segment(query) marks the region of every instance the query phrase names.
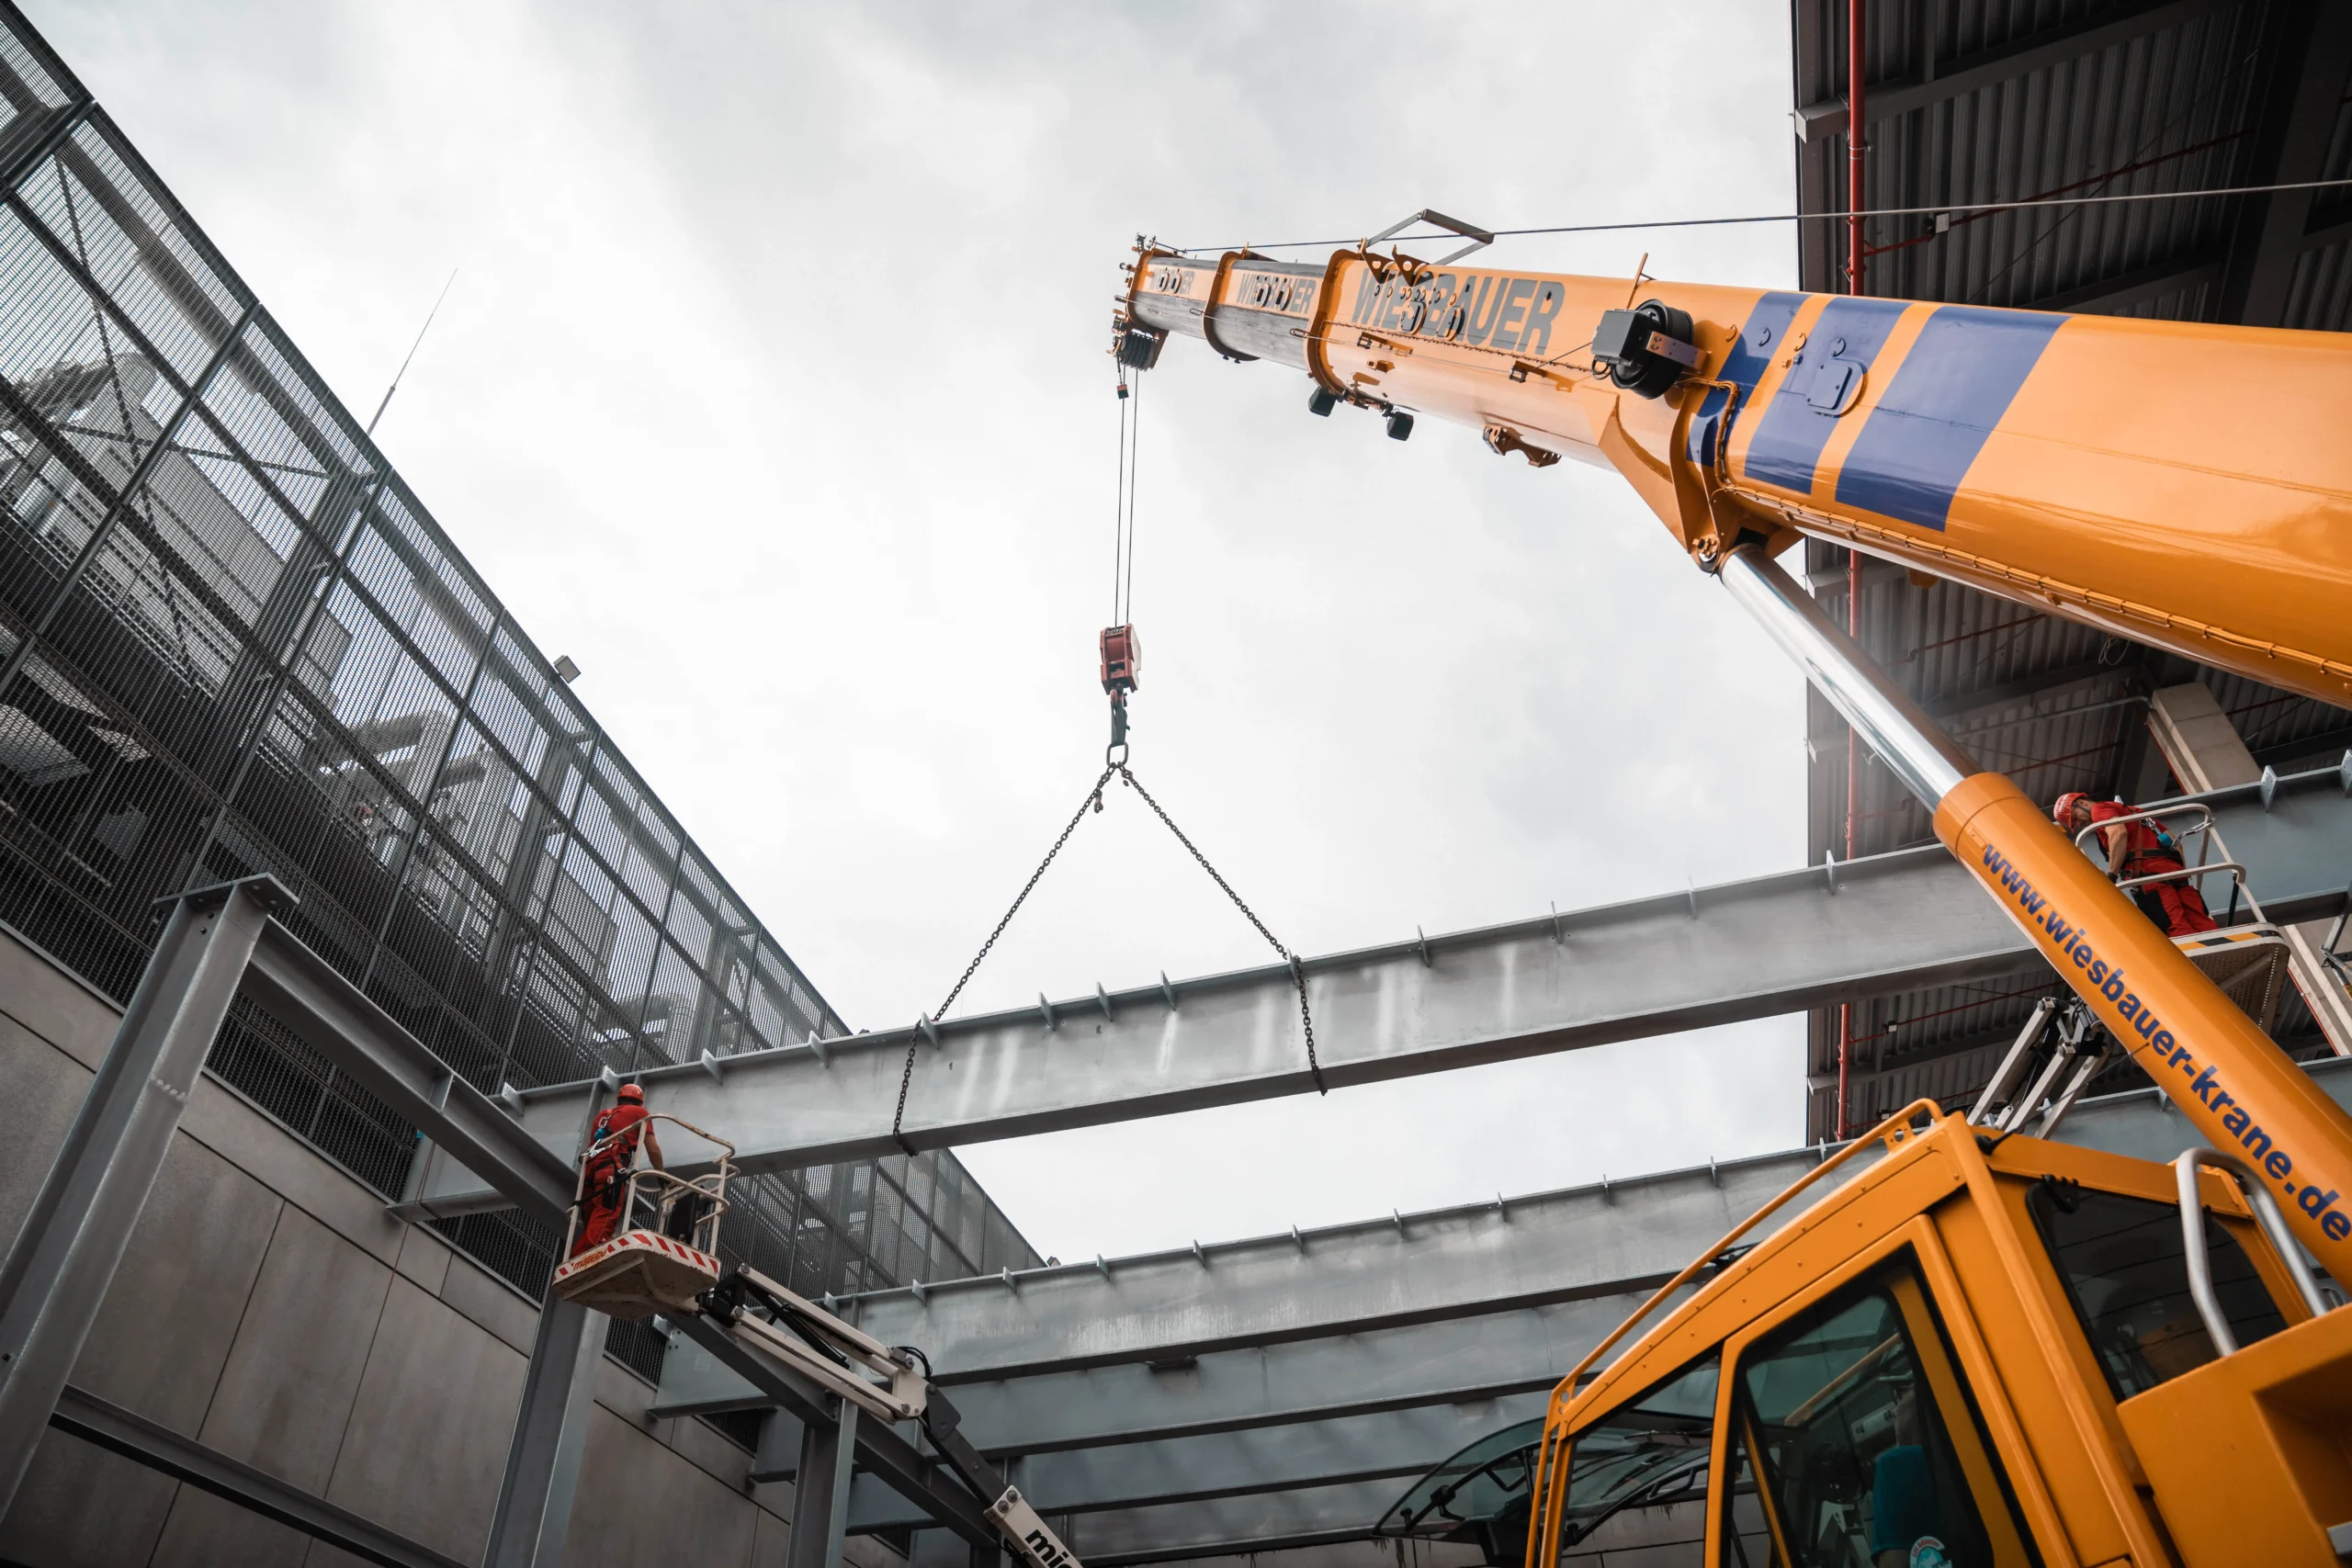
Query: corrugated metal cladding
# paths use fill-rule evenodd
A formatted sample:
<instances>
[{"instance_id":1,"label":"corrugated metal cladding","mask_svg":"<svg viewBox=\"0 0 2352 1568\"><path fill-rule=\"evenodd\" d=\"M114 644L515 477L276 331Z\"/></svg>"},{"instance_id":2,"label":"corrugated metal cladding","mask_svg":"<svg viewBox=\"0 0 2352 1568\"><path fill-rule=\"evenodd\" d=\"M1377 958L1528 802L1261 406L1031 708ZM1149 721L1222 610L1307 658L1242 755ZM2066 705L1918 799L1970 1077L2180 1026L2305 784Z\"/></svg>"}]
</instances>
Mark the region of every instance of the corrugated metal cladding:
<instances>
[{"instance_id":1,"label":"corrugated metal cladding","mask_svg":"<svg viewBox=\"0 0 2352 1568\"><path fill-rule=\"evenodd\" d=\"M2331 0L1868 0L1864 7L1865 210L2079 195L2184 191L2352 177L2352 5ZM1964 212L1866 220L1865 293L1885 297L2327 330L2352 328L2352 188L2257 196L2129 202L1973 216ZM2149 693L2188 679L2208 683L2260 761L2286 769L2335 760L2352 740L2352 713L2213 671L1947 582L1923 586L1879 562L1864 572L1862 640L1981 759L2042 800L2074 789L2146 799L2175 787L2144 725ZM1854 1008L1848 1121L1861 1122L1926 1094L1950 1104L1973 1097L2042 988L2017 980L1880 998ZM1792 6L1794 146L1800 210L1817 215L1848 211L1848 0L1796 0ZM1809 704L1809 853L1846 852L1845 732L1817 695ZM1876 852L1930 839L1926 814L1867 759L1856 799L1855 852ZM1834 1133L1839 1029L1831 1009L1810 1019L1808 1136ZM1800 278L1808 290L1847 288L1847 224L1819 220L1799 225ZM1845 552L1813 543L1804 560L1819 600L1842 622L1847 612ZM2298 1055L2324 1049L2299 999L2289 998L2278 1033Z\"/></svg>"},{"instance_id":2,"label":"corrugated metal cladding","mask_svg":"<svg viewBox=\"0 0 2352 1568\"><path fill-rule=\"evenodd\" d=\"M114 998L128 998L161 925L155 901L189 886L268 872L300 897L286 922L468 1080L485 1092L782 1044L846 1028L642 781L189 217L21 16L0 0L0 919ZM726 1219L725 1247L812 1292L1034 1265L1035 1255L949 1154L930 1154L748 1183ZM361 1179L396 1195L415 1145L413 1131L242 1000L212 1050L210 1069ZM509 1216L457 1222L459 1242L526 1290L543 1287L555 1238ZM629 1351L639 1365L662 1342L640 1330Z\"/></svg>"}]
</instances>

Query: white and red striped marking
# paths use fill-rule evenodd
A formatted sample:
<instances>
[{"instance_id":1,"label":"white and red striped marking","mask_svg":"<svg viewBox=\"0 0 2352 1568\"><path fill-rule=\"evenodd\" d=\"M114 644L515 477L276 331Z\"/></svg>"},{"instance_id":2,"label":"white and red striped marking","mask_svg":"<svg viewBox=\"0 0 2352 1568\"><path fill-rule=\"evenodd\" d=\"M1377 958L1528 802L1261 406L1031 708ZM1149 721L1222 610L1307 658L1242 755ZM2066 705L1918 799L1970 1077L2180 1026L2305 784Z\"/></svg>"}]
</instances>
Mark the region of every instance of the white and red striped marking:
<instances>
[{"instance_id":1,"label":"white and red striped marking","mask_svg":"<svg viewBox=\"0 0 2352 1568\"><path fill-rule=\"evenodd\" d=\"M629 1251L653 1252L714 1276L719 1271L718 1259L660 1234L642 1230L631 1230L580 1257L568 1261L557 1269L552 1280L558 1283Z\"/></svg>"}]
</instances>

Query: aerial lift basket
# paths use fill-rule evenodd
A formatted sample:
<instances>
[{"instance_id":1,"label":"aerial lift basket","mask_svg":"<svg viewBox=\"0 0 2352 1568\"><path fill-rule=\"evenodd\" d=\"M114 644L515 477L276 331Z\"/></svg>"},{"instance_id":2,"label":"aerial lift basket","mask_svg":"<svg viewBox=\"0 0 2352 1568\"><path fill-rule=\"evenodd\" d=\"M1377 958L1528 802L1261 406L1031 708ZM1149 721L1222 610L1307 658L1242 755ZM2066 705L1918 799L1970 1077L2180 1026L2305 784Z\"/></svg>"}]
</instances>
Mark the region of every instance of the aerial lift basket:
<instances>
[{"instance_id":1,"label":"aerial lift basket","mask_svg":"<svg viewBox=\"0 0 2352 1568\"><path fill-rule=\"evenodd\" d=\"M628 1179L621 1227L612 1239L561 1263L550 1283L556 1294L616 1318L642 1320L664 1312L693 1312L696 1297L718 1283L721 1269L716 1252L718 1224L727 1208L726 1188L733 1174L734 1145L673 1116L655 1111L647 1120L669 1122L723 1150L714 1171L691 1180L651 1168L631 1171ZM583 1191L575 1194L564 1243L568 1253L582 1222Z\"/></svg>"}]
</instances>

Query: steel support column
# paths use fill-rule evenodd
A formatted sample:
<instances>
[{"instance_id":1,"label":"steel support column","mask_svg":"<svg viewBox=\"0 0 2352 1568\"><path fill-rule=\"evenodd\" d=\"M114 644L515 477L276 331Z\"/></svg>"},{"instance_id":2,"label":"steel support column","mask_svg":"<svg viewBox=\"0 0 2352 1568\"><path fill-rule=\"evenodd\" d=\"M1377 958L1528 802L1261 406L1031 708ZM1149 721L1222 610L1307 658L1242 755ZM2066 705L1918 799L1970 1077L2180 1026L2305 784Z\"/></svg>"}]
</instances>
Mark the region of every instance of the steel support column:
<instances>
[{"instance_id":1,"label":"steel support column","mask_svg":"<svg viewBox=\"0 0 2352 1568\"><path fill-rule=\"evenodd\" d=\"M767 1410L761 1427L757 1445L747 1478L755 1483L792 1480L797 1473L805 1425L797 1416L779 1408ZM662 1415L658 1409L648 1414Z\"/></svg>"},{"instance_id":2,"label":"steel support column","mask_svg":"<svg viewBox=\"0 0 2352 1568\"><path fill-rule=\"evenodd\" d=\"M542 1309L492 1529L484 1568L554 1568L561 1562L594 1400L594 1387L609 1322L605 1315L551 1295Z\"/></svg>"},{"instance_id":3,"label":"steel support column","mask_svg":"<svg viewBox=\"0 0 2352 1568\"><path fill-rule=\"evenodd\" d=\"M848 1517L853 1463L856 1444L857 1408L844 1400L833 1400L827 1419L811 1420L804 1427L786 1552L786 1568L840 1568Z\"/></svg>"},{"instance_id":4,"label":"steel support column","mask_svg":"<svg viewBox=\"0 0 2352 1568\"><path fill-rule=\"evenodd\" d=\"M190 1093L273 906L291 899L273 878L260 877L181 896L95 1079L0 1270L0 1514L5 1514L45 1432L161 1168Z\"/></svg>"}]
</instances>

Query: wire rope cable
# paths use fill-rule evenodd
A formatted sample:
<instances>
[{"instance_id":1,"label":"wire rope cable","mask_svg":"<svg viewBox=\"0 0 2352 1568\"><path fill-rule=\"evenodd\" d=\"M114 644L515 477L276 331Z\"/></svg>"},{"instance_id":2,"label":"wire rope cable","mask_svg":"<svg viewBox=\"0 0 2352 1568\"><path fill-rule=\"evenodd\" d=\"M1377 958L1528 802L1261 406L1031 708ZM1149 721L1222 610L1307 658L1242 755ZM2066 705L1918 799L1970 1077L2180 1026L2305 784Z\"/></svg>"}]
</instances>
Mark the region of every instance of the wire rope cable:
<instances>
[{"instance_id":1,"label":"wire rope cable","mask_svg":"<svg viewBox=\"0 0 2352 1568\"><path fill-rule=\"evenodd\" d=\"M1531 227L1493 231L1496 238L1696 228L1786 222L1826 221L1845 222L1857 216L1863 219L1965 214L2041 208L2263 195L2352 186L2352 177L2169 191L2062 196L1868 209L1858 214L1843 211L1780 213ZM1363 243L1358 237L1286 242L1250 242L1253 249L1351 247ZM1235 249L1232 245L1172 247L1173 254L1193 255ZM1450 235L1399 235L1393 243L1454 237Z\"/></svg>"},{"instance_id":2,"label":"wire rope cable","mask_svg":"<svg viewBox=\"0 0 2352 1568\"><path fill-rule=\"evenodd\" d=\"M1126 468L1128 438L1129 403L1123 374L1119 409L1119 422L1117 457L1117 480L1114 494L1114 548L1113 579L1114 599L1109 625L1118 626L1125 548L1125 534L1128 488Z\"/></svg>"},{"instance_id":3,"label":"wire rope cable","mask_svg":"<svg viewBox=\"0 0 2352 1568\"><path fill-rule=\"evenodd\" d=\"M1136 478L1139 468L1141 413L1141 387L1145 378L1140 372L1135 377L1133 392L1134 412L1130 447L1125 464L1126 479L1125 531L1125 572L1124 598L1114 619L1114 625L1132 625L1132 592L1136 549Z\"/></svg>"}]
</instances>

